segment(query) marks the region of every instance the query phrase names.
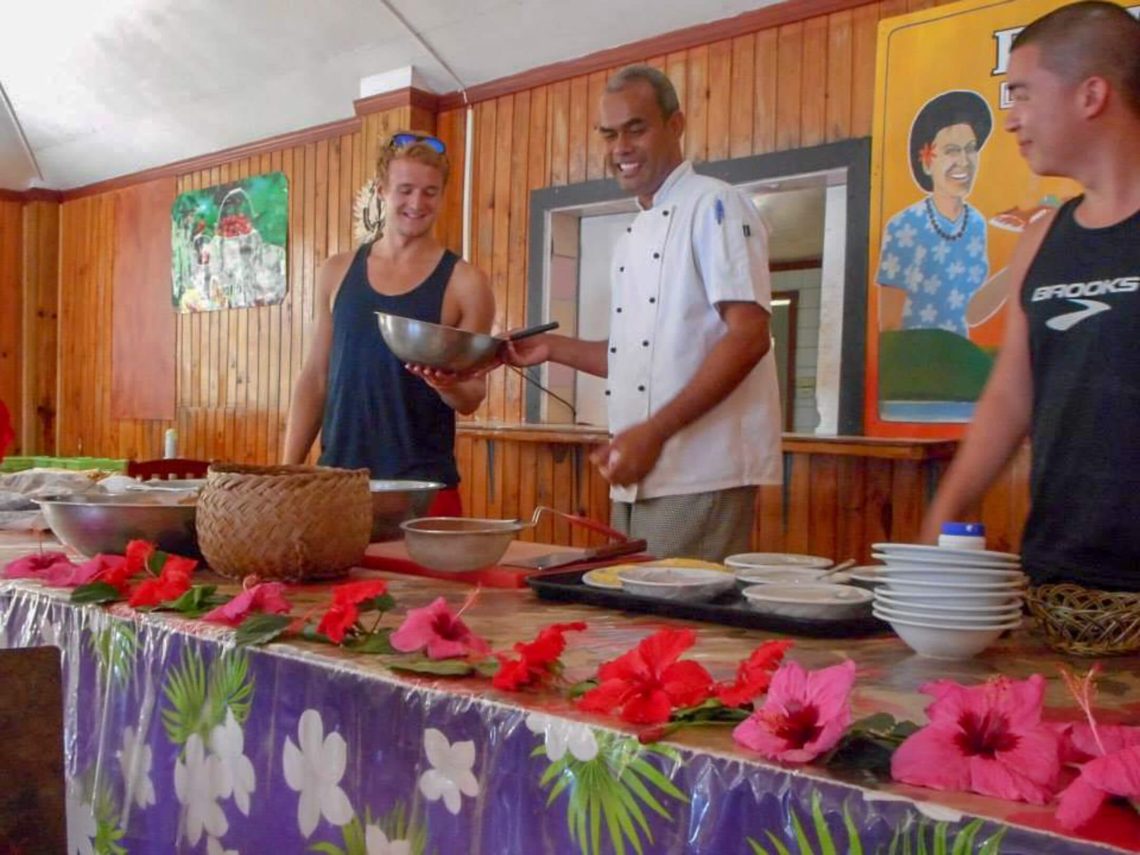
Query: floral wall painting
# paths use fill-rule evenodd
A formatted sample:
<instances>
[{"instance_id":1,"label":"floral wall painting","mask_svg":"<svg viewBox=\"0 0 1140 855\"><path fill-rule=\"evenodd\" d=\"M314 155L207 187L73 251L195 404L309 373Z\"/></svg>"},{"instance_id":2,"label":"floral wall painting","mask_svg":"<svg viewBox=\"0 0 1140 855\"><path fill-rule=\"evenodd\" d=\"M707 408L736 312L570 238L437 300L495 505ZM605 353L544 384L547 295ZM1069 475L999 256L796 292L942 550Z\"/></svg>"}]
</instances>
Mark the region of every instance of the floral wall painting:
<instances>
[{"instance_id":1,"label":"floral wall painting","mask_svg":"<svg viewBox=\"0 0 1140 855\"><path fill-rule=\"evenodd\" d=\"M270 305L282 302L287 289L288 183L283 172L273 172L250 178L184 193L177 197L172 206L172 300L175 310L182 313Z\"/></svg>"}]
</instances>

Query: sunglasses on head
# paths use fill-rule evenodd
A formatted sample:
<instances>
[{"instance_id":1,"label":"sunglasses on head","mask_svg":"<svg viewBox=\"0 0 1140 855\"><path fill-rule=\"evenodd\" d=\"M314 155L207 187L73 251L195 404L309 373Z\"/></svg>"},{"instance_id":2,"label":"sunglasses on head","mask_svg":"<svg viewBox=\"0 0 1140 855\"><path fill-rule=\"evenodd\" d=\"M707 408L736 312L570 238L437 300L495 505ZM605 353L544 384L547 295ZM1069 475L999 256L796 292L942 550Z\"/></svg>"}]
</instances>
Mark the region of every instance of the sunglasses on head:
<instances>
[{"instance_id":1,"label":"sunglasses on head","mask_svg":"<svg viewBox=\"0 0 1140 855\"><path fill-rule=\"evenodd\" d=\"M422 143L440 154L446 153L446 146L441 140L433 136L413 133L397 133L392 136L388 144L389 148L396 149L411 145L417 143Z\"/></svg>"}]
</instances>

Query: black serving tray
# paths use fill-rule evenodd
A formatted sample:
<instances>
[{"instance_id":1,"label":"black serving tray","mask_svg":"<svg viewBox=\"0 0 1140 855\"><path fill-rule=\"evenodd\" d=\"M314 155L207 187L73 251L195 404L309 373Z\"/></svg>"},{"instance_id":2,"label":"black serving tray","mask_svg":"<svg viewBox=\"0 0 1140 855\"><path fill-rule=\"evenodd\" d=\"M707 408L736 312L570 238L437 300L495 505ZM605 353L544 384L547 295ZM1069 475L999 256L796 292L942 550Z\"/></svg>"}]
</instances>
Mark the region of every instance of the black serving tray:
<instances>
[{"instance_id":1,"label":"black serving tray","mask_svg":"<svg viewBox=\"0 0 1140 855\"><path fill-rule=\"evenodd\" d=\"M889 625L872 616L840 620L826 620L777 616L758 612L750 607L737 588L706 602L680 602L629 594L621 590L592 587L581 581L588 569L561 572L535 574L527 578L527 582L540 599L577 603L635 612L641 612L762 630L782 634L827 638L850 638L889 634Z\"/></svg>"}]
</instances>

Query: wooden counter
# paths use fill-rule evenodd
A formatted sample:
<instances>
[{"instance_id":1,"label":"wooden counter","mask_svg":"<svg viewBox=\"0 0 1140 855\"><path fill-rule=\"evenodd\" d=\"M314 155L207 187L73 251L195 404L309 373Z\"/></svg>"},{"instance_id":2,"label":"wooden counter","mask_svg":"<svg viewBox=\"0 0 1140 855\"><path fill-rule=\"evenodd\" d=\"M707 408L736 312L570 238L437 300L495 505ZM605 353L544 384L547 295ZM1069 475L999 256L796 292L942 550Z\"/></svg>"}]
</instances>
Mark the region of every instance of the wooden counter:
<instances>
[{"instance_id":1,"label":"wooden counter","mask_svg":"<svg viewBox=\"0 0 1140 855\"><path fill-rule=\"evenodd\" d=\"M958 444L954 441L784 434L784 485L761 488L753 532L753 547L758 550L802 552L868 561L871 543L888 540L905 541L916 539L923 513ZM574 425L531 425L495 422L461 422L458 428L457 451L465 513L475 516L528 518L536 505L544 505L606 521L609 514L608 486L587 459L591 448L607 438L604 429ZM1027 505L1025 484L1028 467L1028 449L1023 449L971 518L986 522L991 548L1016 552ZM581 547L596 542L595 537L559 521L545 520L526 538Z\"/></svg>"}]
</instances>

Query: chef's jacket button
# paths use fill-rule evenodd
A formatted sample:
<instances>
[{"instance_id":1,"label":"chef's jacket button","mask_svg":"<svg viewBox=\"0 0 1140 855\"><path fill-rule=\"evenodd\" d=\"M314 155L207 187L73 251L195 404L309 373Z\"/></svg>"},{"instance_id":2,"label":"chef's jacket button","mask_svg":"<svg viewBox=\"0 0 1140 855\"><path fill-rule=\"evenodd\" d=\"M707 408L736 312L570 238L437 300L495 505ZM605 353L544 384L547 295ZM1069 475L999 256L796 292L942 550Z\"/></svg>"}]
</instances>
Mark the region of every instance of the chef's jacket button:
<instances>
[{"instance_id":1,"label":"chef's jacket button","mask_svg":"<svg viewBox=\"0 0 1140 855\"><path fill-rule=\"evenodd\" d=\"M624 266L620 266L619 268L619 272L624 272Z\"/></svg>"},{"instance_id":2,"label":"chef's jacket button","mask_svg":"<svg viewBox=\"0 0 1140 855\"><path fill-rule=\"evenodd\" d=\"M611 391L608 389L606 389L604 394L606 395L604 396L609 396L611 395Z\"/></svg>"},{"instance_id":3,"label":"chef's jacket button","mask_svg":"<svg viewBox=\"0 0 1140 855\"><path fill-rule=\"evenodd\" d=\"M615 354L616 352L616 347L610 347L609 351L611 354Z\"/></svg>"},{"instance_id":4,"label":"chef's jacket button","mask_svg":"<svg viewBox=\"0 0 1140 855\"><path fill-rule=\"evenodd\" d=\"M655 259L659 259L660 257L660 253L655 252L654 254L653 252L653 258Z\"/></svg>"},{"instance_id":5,"label":"chef's jacket button","mask_svg":"<svg viewBox=\"0 0 1140 855\"><path fill-rule=\"evenodd\" d=\"M640 392L644 392L645 390L645 386L643 385L639 385L638 387L638 391Z\"/></svg>"},{"instance_id":6,"label":"chef's jacket button","mask_svg":"<svg viewBox=\"0 0 1140 855\"><path fill-rule=\"evenodd\" d=\"M616 311L617 313L621 313L622 312L622 308L620 307L616 307Z\"/></svg>"},{"instance_id":7,"label":"chef's jacket button","mask_svg":"<svg viewBox=\"0 0 1140 855\"><path fill-rule=\"evenodd\" d=\"M632 231L632 227L627 227L627 233L631 233Z\"/></svg>"},{"instance_id":8,"label":"chef's jacket button","mask_svg":"<svg viewBox=\"0 0 1140 855\"><path fill-rule=\"evenodd\" d=\"M644 339L642 343L643 347L648 347L649 345L649 341Z\"/></svg>"},{"instance_id":9,"label":"chef's jacket button","mask_svg":"<svg viewBox=\"0 0 1140 855\"><path fill-rule=\"evenodd\" d=\"M667 210L663 210L663 216L667 216L666 217L669 215L669 211Z\"/></svg>"},{"instance_id":10,"label":"chef's jacket button","mask_svg":"<svg viewBox=\"0 0 1140 855\"><path fill-rule=\"evenodd\" d=\"M656 302L656 298L654 297L650 297L648 301L652 304Z\"/></svg>"}]
</instances>

